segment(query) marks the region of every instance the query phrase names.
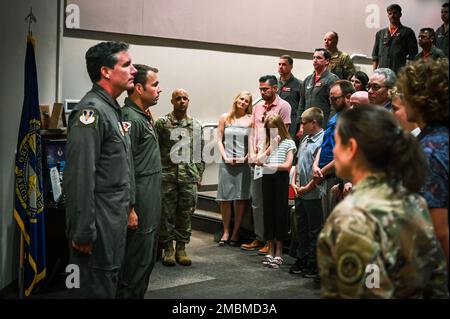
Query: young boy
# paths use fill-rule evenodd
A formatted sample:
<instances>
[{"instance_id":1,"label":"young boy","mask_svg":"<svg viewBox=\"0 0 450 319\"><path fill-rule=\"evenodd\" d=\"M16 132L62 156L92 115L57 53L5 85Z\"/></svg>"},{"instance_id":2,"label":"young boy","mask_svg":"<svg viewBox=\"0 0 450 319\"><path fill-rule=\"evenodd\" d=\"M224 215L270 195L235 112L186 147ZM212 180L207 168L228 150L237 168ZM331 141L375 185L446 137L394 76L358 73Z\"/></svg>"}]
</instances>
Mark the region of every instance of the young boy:
<instances>
[{"instance_id":1,"label":"young boy","mask_svg":"<svg viewBox=\"0 0 450 319\"><path fill-rule=\"evenodd\" d=\"M297 163L292 180L291 184L296 196L295 203L294 226L298 235L297 261L291 267L289 271L294 274L301 274L307 278L319 279L316 256L317 239L323 225L323 218L321 201L322 193L322 189L318 187L313 179L313 165L314 159L322 143L324 132L322 128L323 112L320 108L313 107L304 111L301 116L301 128L303 129L305 136L300 145L297 155Z\"/></svg>"}]
</instances>

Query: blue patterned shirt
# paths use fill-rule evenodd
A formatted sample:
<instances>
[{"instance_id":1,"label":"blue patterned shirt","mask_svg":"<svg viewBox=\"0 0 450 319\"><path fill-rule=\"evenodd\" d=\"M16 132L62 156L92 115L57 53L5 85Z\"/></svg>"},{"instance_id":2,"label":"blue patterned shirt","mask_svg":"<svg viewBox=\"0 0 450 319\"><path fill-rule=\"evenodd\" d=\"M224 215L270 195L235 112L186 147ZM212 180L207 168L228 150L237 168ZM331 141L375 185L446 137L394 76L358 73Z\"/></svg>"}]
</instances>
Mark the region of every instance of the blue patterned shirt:
<instances>
[{"instance_id":1,"label":"blue patterned shirt","mask_svg":"<svg viewBox=\"0 0 450 319\"><path fill-rule=\"evenodd\" d=\"M449 191L448 181L449 175L449 131L447 127L430 125L424 128L418 137L423 150L425 154L426 161L428 165L428 172L425 183L422 187L421 193L426 200L429 208L449 208L449 199L448 201Z\"/></svg>"}]
</instances>

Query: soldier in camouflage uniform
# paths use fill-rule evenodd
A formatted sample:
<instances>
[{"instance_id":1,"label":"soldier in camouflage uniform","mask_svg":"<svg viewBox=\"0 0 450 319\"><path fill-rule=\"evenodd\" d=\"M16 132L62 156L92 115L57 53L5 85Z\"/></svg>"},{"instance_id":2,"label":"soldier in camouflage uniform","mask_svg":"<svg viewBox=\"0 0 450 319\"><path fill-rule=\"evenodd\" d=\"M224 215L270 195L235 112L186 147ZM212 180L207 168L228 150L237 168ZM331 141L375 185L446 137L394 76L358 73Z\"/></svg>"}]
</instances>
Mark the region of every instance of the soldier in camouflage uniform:
<instances>
[{"instance_id":1,"label":"soldier in camouflage uniform","mask_svg":"<svg viewBox=\"0 0 450 319\"><path fill-rule=\"evenodd\" d=\"M128 216L128 224L125 257L120 274L119 288L117 294L117 298L143 298L148 286L150 277L156 258L158 243L161 209L161 195L159 191L161 187L161 159L157 135L149 108L157 103L161 91L157 74L158 70L145 65L135 64L137 71L134 81L135 85L133 89L128 90L128 96L125 100L125 105L122 109L124 123L130 136L134 167L136 201Z\"/></svg>"},{"instance_id":2,"label":"soldier in camouflage uniform","mask_svg":"<svg viewBox=\"0 0 450 319\"><path fill-rule=\"evenodd\" d=\"M337 32L327 32L324 37L324 47L331 53L331 57L330 62L328 66L328 70L333 73L337 75L340 79L349 80L356 70L353 61L348 53L338 50L337 46L339 38Z\"/></svg>"},{"instance_id":3,"label":"soldier in camouflage uniform","mask_svg":"<svg viewBox=\"0 0 450 319\"><path fill-rule=\"evenodd\" d=\"M329 217L319 237L318 250L318 261L321 279L321 296L327 298L448 298L447 271L443 251L436 239L428 210L425 201L417 192L424 180L425 162L417 142L414 137L397 126L395 119L391 113L379 107L360 106L346 111L340 117L336 131L335 162L336 172L339 177L352 180L354 186L351 192L333 211Z\"/></svg>"},{"instance_id":4,"label":"soldier in camouflage uniform","mask_svg":"<svg viewBox=\"0 0 450 319\"><path fill-rule=\"evenodd\" d=\"M178 89L172 92L171 102L174 111L156 120L156 127L159 138L162 166L162 210L160 236L159 240L164 246L163 265L168 266L174 266L175 262L187 266L191 265L191 260L185 250L185 244L189 243L191 234L191 217L196 207L197 199L197 191L200 184L205 167L201 155L203 143L201 122L186 115L189 102L188 93L183 89ZM177 242L174 250L173 240Z\"/></svg>"},{"instance_id":5,"label":"soldier in camouflage uniform","mask_svg":"<svg viewBox=\"0 0 450 319\"><path fill-rule=\"evenodd\" d=\"M134 204L134 180L132 172L130 139L124 127L121 109L116 99L123 91L133 87L133 80L136 70L132 64L127 44L115 42L102 42L90 48L86 54L86 62L89 75L93 83L93 87L81 100L70 114L67 141L66 166L64 174L64 189L66 193L66 231L70 246L70 263L78 265L80 277L80 287L69 291L77 298L115 298L119 272L124 257L127 222L127 215Z\"/></svg>"}]
</instances>

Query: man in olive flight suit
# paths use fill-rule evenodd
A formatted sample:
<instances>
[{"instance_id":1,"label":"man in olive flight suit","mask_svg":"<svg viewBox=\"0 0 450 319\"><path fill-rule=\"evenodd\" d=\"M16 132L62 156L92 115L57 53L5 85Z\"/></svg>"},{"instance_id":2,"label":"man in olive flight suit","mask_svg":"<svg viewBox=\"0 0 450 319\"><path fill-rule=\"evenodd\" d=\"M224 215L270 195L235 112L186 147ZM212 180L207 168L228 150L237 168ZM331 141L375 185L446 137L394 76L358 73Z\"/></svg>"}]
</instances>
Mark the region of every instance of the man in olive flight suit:
<instances>
[{"instance_id":1,"label":"man in olive flight suit","mask_svg":"<svg viewBox=\"0 0 450 319\"><path fill-rule=\"evenodd\" d=\"M150 276L156 260L161 212L161 159L157 135L149 108L151 106L156 105L161 91L158 78L158 69L146 65L134 64L137 71L134 80L134 88L130 89L123 108L123 120L131 139L135 178L135 187L136 201L128 217L128 226L125 257L120 275L117 298L143 298L148 286Z\"/></svg>"},{"instance_id":2,"label":"man in olive flight suit","mask_svg":"<svg viewBox=\"0 0 450 319\"><path fill-rule=\"evenodd\" d=\"M191 217L196 207L198 186L200 184L205 166L201 156L203 145L201 122L186 115L189 102L188 93L183 89L178 89L172 92L171 102L174 111L156 120L156 126L160 144L162 168L162 199L164 203L162 210L160 236L160 241L164 246L163 266L174 266L177 262L181 265L188 266L192 263L185 250L185 244L189 243L191 234ZM176 240L176 248L173 247L173 240Z\"/></svg>"},{"instance_id":3,"label":"man in olive flight suit","mask_svg":"<svg viewBox=\"0 0 450 319\"><path fill-rule=\"evenodd\" d=\"M120 42L102 42L90 48L85 55L87 70L94 86L82 99L70 114L67 141L66 166L64 176L64 188L67 197L66 230L70 246L70 263L79 266L79 288L72 288L70 292L74 298L115 298L117 288L119 271L124 257L128 213L134 202L132 165L131 160L131 143L123 125L121 109L116 99L122 92L132 88L136 70L131 62L131 57L128 51L128 44Z\"/></svg>"}]
</instances>

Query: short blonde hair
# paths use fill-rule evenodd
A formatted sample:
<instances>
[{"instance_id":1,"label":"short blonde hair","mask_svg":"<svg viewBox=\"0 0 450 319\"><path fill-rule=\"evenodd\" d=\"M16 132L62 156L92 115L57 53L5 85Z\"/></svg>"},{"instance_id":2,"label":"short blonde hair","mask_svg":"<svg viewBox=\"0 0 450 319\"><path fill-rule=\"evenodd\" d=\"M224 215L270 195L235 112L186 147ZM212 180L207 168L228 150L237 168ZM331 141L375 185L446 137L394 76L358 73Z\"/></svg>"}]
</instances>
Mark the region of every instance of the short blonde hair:
<instances>
[{"instance_id":1,"label":"short blonde hair","mask_svg":"<svg viewBox=\"0 0 450 319\"><path fill-rule=\"evenodd\" d=\"M322 109L321 109L317 107L310 107L303 112L301 116L301 119L311 122L314 121L316 121L320 127L322 127L324 114Z\"/></svg>"}]
</instances>

